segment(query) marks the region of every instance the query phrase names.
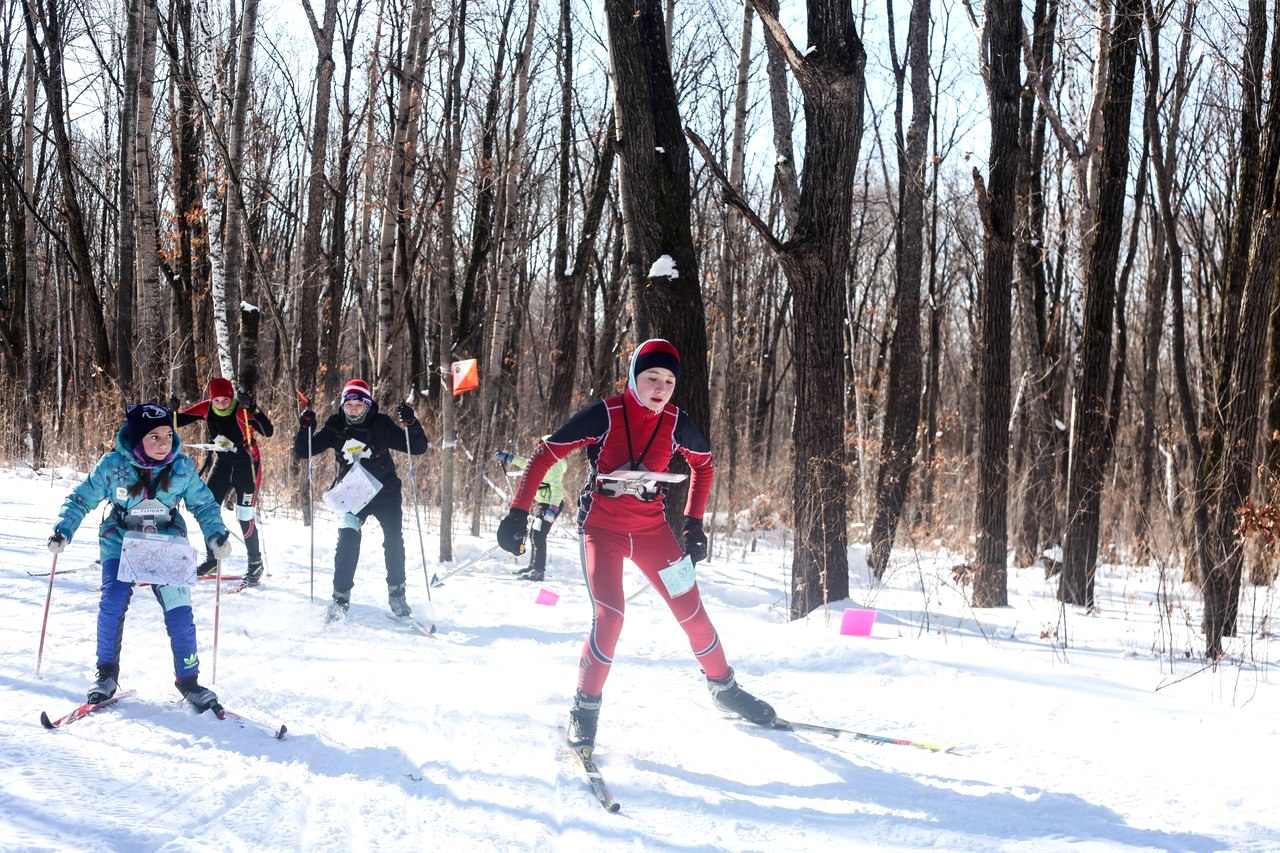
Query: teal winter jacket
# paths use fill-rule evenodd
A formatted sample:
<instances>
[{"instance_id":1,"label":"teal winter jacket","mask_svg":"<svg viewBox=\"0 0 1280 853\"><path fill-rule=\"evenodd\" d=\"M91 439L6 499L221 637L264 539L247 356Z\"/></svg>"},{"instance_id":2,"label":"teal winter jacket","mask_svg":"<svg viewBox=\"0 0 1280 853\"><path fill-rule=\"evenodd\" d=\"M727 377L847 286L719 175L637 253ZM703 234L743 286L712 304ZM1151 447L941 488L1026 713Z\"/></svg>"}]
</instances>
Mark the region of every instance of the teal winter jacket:
<instances>
[{"instance_id":1,"label":"teal winter jacket","mask_svg":"<svg viewBox=\"0 0 1280 853\"><path fill-rule=\"evenodd\" d=\"M101 561L119 558L125 528L123 516L130 508L151 497L173 510L173 522L158 525L157 533L186 537L185 521L176 509L179 501L185 501L187 507L195 516L207 543L216 537L227 533L218 502L198 475L197 466L191 458L181 452L181 440L175 431L172 460L164 466L149 470L134 458L133 447L128 444L125 427L121 427L117 435L115 449L100 459L87 479L73 490L64 502L54 529L70 540L86 515L104 501L110 501L112 511L106 514L99 527ZM157 492L151 486L169 468L167 484Z\"/></svg>"}]
</instances>

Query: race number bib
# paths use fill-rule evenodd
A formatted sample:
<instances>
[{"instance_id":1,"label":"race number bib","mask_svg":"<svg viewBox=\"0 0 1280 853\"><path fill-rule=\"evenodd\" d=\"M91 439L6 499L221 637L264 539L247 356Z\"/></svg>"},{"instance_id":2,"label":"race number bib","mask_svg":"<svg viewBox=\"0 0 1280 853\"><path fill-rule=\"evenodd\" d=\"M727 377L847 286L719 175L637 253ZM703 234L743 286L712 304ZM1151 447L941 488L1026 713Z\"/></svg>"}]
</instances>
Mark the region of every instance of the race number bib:
<instances>
[{"instance_id":1,"label":"race number bib","mask_svg":"<svg viewBox=\"0 0 1280 853\"><path fill-rule=\"evenodd\" d=\"M382 488L382 483L361 465L357 461L336 485L322 496L324 501L336 514L357 513L365 507Z\"/></svg>"},{"instance_id":2,"label":"race number bib","mask_svg":"<svg viewBox=\"0 0 1280 853\"><path fill-rule=\"evenodd\" d=\"M123 537L121 556L117 572L117 579L124 582L145 583L156 585L189 586L196 582L197 552L189 544L185 537L129 531Z\"/></svg>"},{"instance_id":3,"label":"race number bib","mask_svg":"<svg viewBox=\"0 0 1280 853\"><path fill-rule=\"evenodd\" d=\"M691 590L696 582L694 563L685 555L664 569L659 570L658 575L671 598L677 597Z\"/></svg>"}]
</instances>

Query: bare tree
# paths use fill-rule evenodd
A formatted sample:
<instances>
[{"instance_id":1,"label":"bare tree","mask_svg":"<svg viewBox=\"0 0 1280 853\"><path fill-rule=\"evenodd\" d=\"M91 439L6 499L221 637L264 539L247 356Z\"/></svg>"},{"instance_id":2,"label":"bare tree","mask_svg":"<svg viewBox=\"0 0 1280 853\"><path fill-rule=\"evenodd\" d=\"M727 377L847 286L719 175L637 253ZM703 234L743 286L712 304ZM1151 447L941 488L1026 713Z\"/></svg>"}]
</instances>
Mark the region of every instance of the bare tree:
<instances>
[{"instance_id":1,"label":"bare tree","mask_svg":"<svg viewBox=\"0 0 1280 853\"><path fill-rule=\"evenodd\" d=\"M1062 602L1092 607L1104 478L1113 445L1109 401L1117 266L1124 219L1134 78L1142 17L1142 0L1119 0L1101 24L1107 38L1100 128L1096 150L1102 155L1093 194L1097 201L1092 210L1086 256L1079 373L1072 400L1070 467L1067 486L1067 518L1063 547L1063 566L1058 593Z\"/></svg>"},{"instance_id":2,"label":"bare tree","mask_svg":"<svg viewBox=\"0 0 1280 853\"><path fill-rule=\"evenodd\" d=\"M28 0L23 6L27 34L34 51L34 65L46 98L45 107L49 115L60 179L67 248L77 291L85 309L83 316L87 323L92 357L99 368L106 370L112 363L103 302L96 285L89 237L77 188L73 152L63 94L64 88L62 11L59 0Z\"/></svg>"},{"instance_id":3,"label":"bare tree","mask_svg":"<svg viewBox=\"0 0 1280 853\"><path fill-rule=\"evenodd\" d=\"M898 137L899 205L895 236L897 261L894 312L896 321L889 364L889 381L876 486L876 512L870 535L868 563L876 578L881 578L887 565L915 465L922 387L922 367L920 343L920 294L923 269L924 223L927 154L931 106L929 80L930 0L913 0L908 27L905 62L899 62L892 34L890 44L897 90L895 132ZM901 137L903 88L907 63L911 72L912 119L904 141ZM890 0L888 18L892 20L892 4Z\"/></svg>"},{"instance_id":4,"label":"bare tree","mask_svg":"<svg viewBox=\"0 0 1280 853\"><path fill-rule=\"evenodd\" d=\"M980 65L987 88L991 122L990 175L985 183L977 169L973 171L984 228L984 254L979 296L979 336L975 343L978 390L978 475L975 523L977 536L974 605L984 607L1007 605L1007 514L1010 395L1010 296L1013 278L1015 205L1014 190L1021 152L1019 142L1019 110L1020 66L1018 54L1021 26L1021 6L1018 0L1004 0L986 7L982 32Z\"/></svg>"},{"instance_id":5,"label":"bare tree","mask_svg":"<svg viewBox=\"0 0 1280 853\"><path fill-rule=\"evenodd\" d=\"M329 116L332 99L332 82L335 66L332 53L336 19L337 0L326 0L321 21L317 22L310 0L302 0L318 54L315 88L315 98L310 139L310 161L307 184L306 216L302 252L302 279L298 292L298 314L297 321L299 348L297 385L313 395L319 372L319 306L322 283L329 277L323 250L322 229L326 204L327 179L325 170L329 130Z\"/></svg>"},{"instance_id":6,"label":"bare tree","mask_svg":"<svg viewBox=\"0 0 1280 853\"><path fill-rule=\"evenodd\" d=\"M700 138L690 134L724 186L727 200L738 207L775 253L791 287L795 314L794 333L796 399L792 433L794 458L791 481L796 540L792 572L791 616L798 619L819 607L848 596L847 513L847 476L843 441L832 440L843 435L844 362L842 344L847 313L843 287L849 255L854 179L863 129L865 55L848 0L808 0L809 49L801 54L764 0L752 0L770 39L784 58L803 95L807 118L804 171L791 237L784 245L727 179ZM778 105L775 99L775 134Z\"/></svg>"},{"instance_id":7,"label":"bare tree","mask_svg":"<svg viewBox=\"0 0 1280 853\"><path fill-rule=\"evenodd\" d=\"M663 337L672 341L681 352L680 404L704 430L710 422L705 313L701 290L698 257L692 237L688 146L683 134L665 36L665 27L660 0L606 0L605 5L615 100L615 144L618 148L619 189L627 247L627 263L635 298L638 337ZM666 255L672 264L654 266ZM677 512L678 497L668 503Z\"/></svg>"}]
</instances>

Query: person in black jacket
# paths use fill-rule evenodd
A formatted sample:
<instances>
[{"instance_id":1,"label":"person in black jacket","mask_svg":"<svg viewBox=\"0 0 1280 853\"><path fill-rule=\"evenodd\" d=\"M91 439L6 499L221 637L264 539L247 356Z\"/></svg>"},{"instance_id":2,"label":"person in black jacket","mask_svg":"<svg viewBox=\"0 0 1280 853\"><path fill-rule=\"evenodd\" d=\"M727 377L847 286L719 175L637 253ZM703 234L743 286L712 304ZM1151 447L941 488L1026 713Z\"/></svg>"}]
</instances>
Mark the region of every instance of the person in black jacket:
<instances>
[{"instance_id":1,"label":"person in black jacket","mask_svg":"<svg viewBox=\"0 0 1280 853\"><path fill-rule=\"evenodd\" d=\"M402 492L391 450L419 454L427 451L429 443L411 406L402 402L397 407L398 422L379 411L366 382L356 379L345 384L342 392L340 411L329 417L318 431L315 412L307 409L299 415L300 427L294 443L295 458L304 459L311 453L333 449L338 464L340 481L350 473L355 461L381 485L375 494L361 509L343 514L336 548L332 600L327 613L328 622L342 618L348 610L360 548L362 523L371 515L377 519L382 528L390 610L398 617L408 617L412 612L405 598L405 552L402 529Z\"/></svg>"},{"instance_id":2,"label":"person in black jacket","mask_svg":"<svg viewBox=\"0 0 1280 853\"><path fill-rule=\"evenodd\" d=\"M219 449L212 452L213 462L206 483L219 505L233 488L237 498L236 511L247 553L247 565L243 580L243 586L257 586L261 580L263 565L256 522L256 506L262 478L261 457L257 436L271 437L274 429L266 413L255 405L250 395L242 389L238 396L230 380L217 376L209 382L209 398L176 413L176 426L181 427L201 421L207 422L208 439ZM198 576L208 576L216 570L217 562L210 550L197 569Z\"/></svg>"}]
</instances>

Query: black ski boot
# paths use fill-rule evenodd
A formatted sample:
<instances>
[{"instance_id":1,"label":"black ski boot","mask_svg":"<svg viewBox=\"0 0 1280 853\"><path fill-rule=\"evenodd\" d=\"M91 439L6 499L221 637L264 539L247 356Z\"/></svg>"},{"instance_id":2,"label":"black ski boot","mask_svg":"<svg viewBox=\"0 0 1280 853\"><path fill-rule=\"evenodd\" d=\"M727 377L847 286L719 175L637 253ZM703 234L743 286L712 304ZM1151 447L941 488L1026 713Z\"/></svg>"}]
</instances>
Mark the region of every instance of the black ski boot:
<instances>
[{"instance_id":1,"label":"black ski boot","mask_svg":"<svg viewBox=\"0 0 1280 853\"><path fill-rule=\"evenodd\" d=\"M773 726L776 720L776 713L769 704L753 696L738 686L732 670L724 680L708 679L708 685L715 703L721 710L738 715L751 722L763 726Z\"/></svg>"},{"instance_id":2,"label":"black ski boot","mask_svg":"<svg viewBox=\"0 0 1280 853\"><path fill-rule=\"evenodd\" d=\"M345 593L341 593L334 591L332 600L327 609L325 620L329 624L346 618L349 607L349 600L350 596L349 592Z\"/></svg>"},{"instance_id":3,"label":"black ski boot","mask_svg":"<svg viewBox=\"0 0 1280 853\"><path fill-rule=\"evenodd\" d=\"M249 587L258 586L261 582L263 571L263 563L261 558L248 560L247 567L242 582L242 587Z\"/></svg>"},{"instance_id":4,"label":"black ski boot","mask_svg":"<svg viewBox=\"0 0 1280 853\"><path fill-rule=\"evenodd\" d=\"M216 695L213 691L198 684L196 675L193 675L177 680L176 685L183 696L190 703L201 713L207 710L214 710L216 714L221 708Z\"/></svg>"},{"instance_id":5,"label":"black ski boot","mask_svg":"<svg viewBox=\"0 0 1280 853\"><path fill-rule=\"evenodd\" d=\"M543 581L545 576L545 570L537 569L531 566L517 573L517 577L522 580L537 582Z\"/></svg>"},{"instance_id":6,"label":"black ski boot","mask_svg":"<svg viewBox=\"0 0 1280 853\"><path fill-rule=\"evenodd\" d=\"M577 690L575 694L574 705L570 712L567 733L567 740L570 746L575 748L584 747L593 747L597 730L599 710L601 705L601 696L590 697Z\"/></svg>"},{"instance_id":7,"label":"black ski boot","mask_svg":"<svg viewBox=\"0 0 1280 853\"><path fill-rule=\"evenodd\" d=\"M196 573L198 577L207 577L215 575L217 568L217 559L210 555L201 563L197 566Z\"/></svg>"},{"instance_id":8,"label":"black ski boot","mask_svg":"<svg viewBox=\"0 0 1280 853\"><path fill-rule=\"evenodd\" d=\"M97 704L113 697L118 689L118 683L119 667L117 663L106 663L97 665L96 679L87 694L87 703L92 704Z\"/></svg>"},{"instance_id":9,"label":"black ski boot","mask_svg":"<svg viewBox=\"0 0 1280 853\"><path fill-rule=\"evenodd\" d=\"M395 586L389 586L389 596L388 601L391 612L397 617L403 618L411 616L412 611L406 600L405 595L406 586L403 583Z\"/></svg>"}]
</instances>

